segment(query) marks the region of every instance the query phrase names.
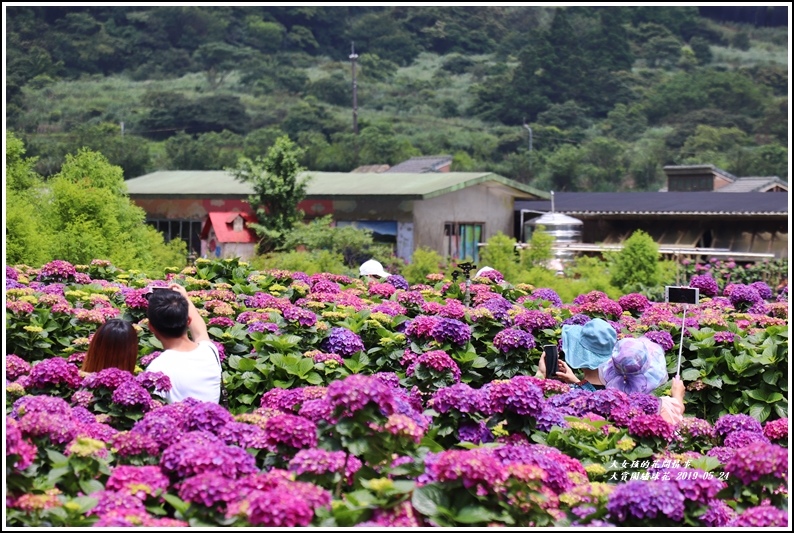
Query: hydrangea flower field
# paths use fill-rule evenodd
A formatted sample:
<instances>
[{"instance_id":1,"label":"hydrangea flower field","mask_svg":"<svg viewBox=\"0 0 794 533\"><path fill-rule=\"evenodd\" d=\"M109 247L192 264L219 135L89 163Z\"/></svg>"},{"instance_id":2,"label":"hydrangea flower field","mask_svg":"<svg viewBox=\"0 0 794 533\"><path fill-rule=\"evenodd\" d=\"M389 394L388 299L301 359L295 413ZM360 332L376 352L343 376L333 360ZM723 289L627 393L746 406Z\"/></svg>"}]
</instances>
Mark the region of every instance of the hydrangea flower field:
<instances>
[{"instance_id":1,"label":"hydrangea flower field","mask_svg":"<svg viewBox=\"0 0 794 533\"><path fill-rule=\"evenodd\" d=\"M6 267L6 478L6 526L77 527L379 527L596 526L787 527L789 511L788 290L776 294L764 283L718 285L707 273L692 277L691 284L700 288L702 298L697 306L652 302L639 293L613 300L597 290L564 304L552 289L502 283L493 270L467 284L433 273L424 284L410 285L398 274L378 283L332 274L253 270L240 260L197 260L194 266L172 269L156 280L97 259L87 266L54 261L39 268ZM650 395L607 390L592 392L533 377L544 344L559 343L563 324L583 324L595 316L610 321L621 337L646 335L664 347L670 374L674 374L681 348L686 411L684 420L674 427L659 415L660 396L669 392L669 382ZM155 393L171 387L167 376L143 370L162 348L146 326L146 288L173 282L182 284L208 324L209 334L220 350L228 402L223 405L189 400L165 406ZM139 334L139 364L134 374L116 368L88 374L79 370L93 331L108 318L130 319Z\"/></svg>"}]
</instances>

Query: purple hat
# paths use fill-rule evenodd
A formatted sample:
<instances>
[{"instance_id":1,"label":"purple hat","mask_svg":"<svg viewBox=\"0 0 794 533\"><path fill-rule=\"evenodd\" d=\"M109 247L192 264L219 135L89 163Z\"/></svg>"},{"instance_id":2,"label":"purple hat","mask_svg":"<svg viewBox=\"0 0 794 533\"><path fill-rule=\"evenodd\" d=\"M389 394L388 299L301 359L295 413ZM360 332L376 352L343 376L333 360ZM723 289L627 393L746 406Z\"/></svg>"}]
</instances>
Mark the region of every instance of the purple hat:
<instances>
[{"instance_id":1,"label":"purple hat","mask_svg":"<svg viewBox=\"0 0 794 533\"><path fill-rule=\"evenodd\" d=\"M608 322L600 318L594 318L583 325L567 324L562 327L562 350L565 356L565 360L571 368L579 369L581 368L596 369L607 361L611 355L614 346L617 340L617 332Z\"/></svg>"},{"instance_id":2,"label":"purple hat","mask_svg":"<svg viewBox=\"0 0 794 533\"><path fill-rule=\"evenodd\" d=\"M599 370L599 376L607 388L615 388L626 393L638 392L649 393L667 381L668 377L666 361L663 348L658 344L643 336L638 338L624 338L616 343L611 357Z\"/></svg>"}]
</instances>

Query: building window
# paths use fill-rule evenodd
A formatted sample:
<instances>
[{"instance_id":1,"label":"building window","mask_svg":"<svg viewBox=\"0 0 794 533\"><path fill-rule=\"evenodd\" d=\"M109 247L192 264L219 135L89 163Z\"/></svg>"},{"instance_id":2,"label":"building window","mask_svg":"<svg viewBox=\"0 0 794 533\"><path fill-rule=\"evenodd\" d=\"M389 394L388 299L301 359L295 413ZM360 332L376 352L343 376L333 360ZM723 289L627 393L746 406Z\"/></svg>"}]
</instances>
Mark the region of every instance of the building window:
<instances>
[{"instance_id":1,"label":"building window","mask_svg":"<svg viewBox=\"0 0 794 533\"><path fill-rule=\"evenodd\" d=\"M479 259L479 244L482 238L483 231L483 223L459 223L449 222L444 224L444 245L445 257L459 260L470 259L476 263Z\"/></svg>"},{"instance_id":2,"label":"building window","mask_svg":"<svg viewBox=\"0 0 794 533\"><path fill-rule=\"evenodd\" d=\"M163 234L165 242L169 242L173 239L182 239L186 244L188 253L194 252L198 255L201 251L201 241L200 236L203 222L195 220L169 219L148 219L146 222Z\"/></svg>"}]
</instances>

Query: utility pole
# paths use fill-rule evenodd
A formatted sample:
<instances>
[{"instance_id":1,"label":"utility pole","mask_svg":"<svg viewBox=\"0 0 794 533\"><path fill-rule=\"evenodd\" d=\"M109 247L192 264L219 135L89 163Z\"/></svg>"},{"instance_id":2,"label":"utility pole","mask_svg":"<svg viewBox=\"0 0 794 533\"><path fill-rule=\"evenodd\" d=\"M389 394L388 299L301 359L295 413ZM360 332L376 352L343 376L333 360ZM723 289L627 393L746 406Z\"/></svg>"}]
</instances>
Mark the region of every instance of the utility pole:
<instances>
[{"instance_id":1,"label":"utility pole","mask_svg":"<svg viewBox=\"0 0 794 533\"><path fill-rule=\"evenodd\" d=\"M531 157L532 149L532 130L526 121L526 119L524 116L524 126L528 131L529 136L528 139L529 141L528 145L529 163L529 168L531 172L532 166L532 161Z\"/></svg>"},{"instance_id":2,"label":"utility pole","mask_svg":"<svg viewBox=\"0 0 794 533\"><path fill-rule=\"evenodd\" d=\"M351 61L352 67L352 79L353 101L353 131L355 135L358 135L358 131L357 114L358 111L357 106L357 92L356 69L356 61L359 56L355 52L354 48L354 44L355 43L351 42L351 53L349 57Z\"/></svg>"}]
</instances>

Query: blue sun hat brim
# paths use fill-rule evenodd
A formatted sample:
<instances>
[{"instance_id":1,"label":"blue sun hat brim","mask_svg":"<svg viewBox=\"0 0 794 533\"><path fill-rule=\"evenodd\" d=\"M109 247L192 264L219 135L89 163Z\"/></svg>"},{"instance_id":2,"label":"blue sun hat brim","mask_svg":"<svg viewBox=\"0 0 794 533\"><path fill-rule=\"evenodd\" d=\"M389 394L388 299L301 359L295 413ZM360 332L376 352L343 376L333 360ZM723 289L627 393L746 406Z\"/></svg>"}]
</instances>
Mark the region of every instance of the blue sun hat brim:
<instances>
[{"instance_id":1,"label":"blue sun hat brim","mask_svg":"<svg viewBox=\"0 0 794 533\"><path fill-rule=\"evenodd\" d=\"M617 340L617 332L606 320L595 318L582 325L564 325L562 329L562 349L566 363L573 369L596 369L610 359L614 347Z\"/></svg>"},{"instance_id":2,"label":"blue sun hat brim","mask_svg":"<svg viewBox=\"0 0 794 533\"><path fill-rule=\"evenodd\" d=\"M603 383L609 388L615 388L627 393L639 392L648 394L668 380L667 366L663 347L644 336L637 338L625 338L618 341L609 360L599 370L599 375Z\"/></svg>"}]
</instances>

